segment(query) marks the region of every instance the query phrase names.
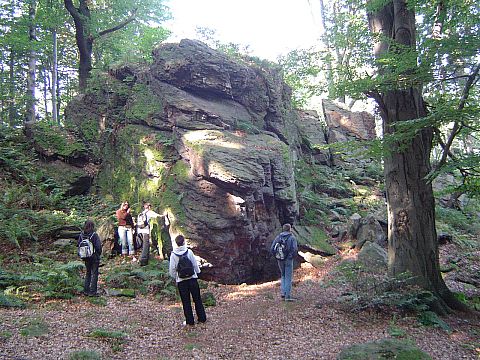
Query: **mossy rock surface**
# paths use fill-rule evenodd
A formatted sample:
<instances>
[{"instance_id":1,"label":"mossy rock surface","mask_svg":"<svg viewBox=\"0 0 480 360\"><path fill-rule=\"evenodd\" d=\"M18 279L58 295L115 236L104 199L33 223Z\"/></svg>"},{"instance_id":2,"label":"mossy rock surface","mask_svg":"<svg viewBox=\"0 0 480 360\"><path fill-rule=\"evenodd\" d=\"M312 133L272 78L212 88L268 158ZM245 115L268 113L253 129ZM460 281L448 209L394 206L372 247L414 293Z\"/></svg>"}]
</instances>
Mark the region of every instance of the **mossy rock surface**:
<instances>
[{"instance_id":1,"label":"mossy rock surface","mask_svg":"<svg viewBox=\"0 0 480 360\"><path fill-rule=\"evenodd\" d=\"M332 245L328 243L328 236L325 231L320 228L308 226L295 226L294 230L298 243L299 247L305 247L309 249L313 252L319 252L325 255L335 255L337 251Z\"/></svg>"},{"instance_id":2,"label":"mossy rock surface","mask_svg":"<svg viewBox=\"0 0 480 360\"><path fill-rule=\"evenodd\" d=\"M393 339L384 339L363 344L355 344L341 351L336 360L376 360L385 359L408 360L431 360L430 356L408 341Z\"/></svg>"}]
</instances>

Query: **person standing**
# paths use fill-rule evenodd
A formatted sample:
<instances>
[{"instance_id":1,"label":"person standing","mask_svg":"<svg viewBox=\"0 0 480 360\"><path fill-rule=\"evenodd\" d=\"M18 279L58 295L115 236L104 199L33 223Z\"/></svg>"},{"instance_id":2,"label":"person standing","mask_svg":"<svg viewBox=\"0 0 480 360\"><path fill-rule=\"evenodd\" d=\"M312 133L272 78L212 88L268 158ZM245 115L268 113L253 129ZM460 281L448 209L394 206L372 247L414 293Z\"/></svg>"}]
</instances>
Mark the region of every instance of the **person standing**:
<instances>
[{"instance_id":1,"label":"person standing","mask_svg":"<svg viewBox=\"0 0 480 360\"><path fill-rule=\"evenodd\" d=\"M286 301L295 301L296 299L291 296L293 269L293 261L298 251L298 246L296 238L292 233L290 224L287 223L283 225L282 232L276 237L272 243L270 251L276 258L281 274L281 297Z\"/></svg>"},{"instance_id":2,"label":"person standing","mask_svg":"<svg viewBox=\"0 0 480 360\"><path fill-rule=\"evenodd\" d=\"M130 207L128 202L124 201L116 212L116 216L118 220L118 233L122 248L122 256L126 257L128 253L128 255L134 256L135 252L133 240L133 229L134 225ZM136 261L135 256L132 260Z\"/></svg>"},{"instance_id":3,"label":"person standing","mask_svg":"<svg viewBox=\"0 0 480 360\"><path fill-rule=\"evenodd\" d=\"M77 247L84 239L88 239L93 245L93 253L90 257L83 259L86 267L86 274L84 284L84 294L88 296L98 296L97 289L99 269L100 257L102 253L102 246L101 241L98 235L95 231L94 221L88 220L84 223L83 230L79 237L77 243Z\"/></svg>"},{"instance_id":4,"label":"person standing","mask_svg":"<svg viewBox=\"0 0 480 360\"><path fill-rule=\"evenodd\" d=\"M195 305L195 309L198 322L202 323L206 322L206 315L200 292L198 281L198 274L201 272L192 250L187 248L185 239L183 235L179 235L175 238L175 242L178 247L172 251L169 264L169 275L176 280L177 285L180 295L185 318L184 325L194 325L194 319L190 295L191 296ZM190 276L184 276L190 274Z\"/></svg>"},{"instance_id":5,"label":"person standing","mask_svg":"<svg viewBox=\"0 0 480 360\"><path fill-rule=\"evenodd\" d=\"M163 217L163 223L169 224L168 220L168 216L159 214L152 210L150 202L143 202L143 211L138 215L137 220L137 236L141 236L143 243L142 247L142 251L140 259L140 265L145 267L148 263L149 259L150 246L151 232L150 220L156 218ZM156 241L155 245L157 254L158 252L158 244Z\"/></svg>"}]
</instances>

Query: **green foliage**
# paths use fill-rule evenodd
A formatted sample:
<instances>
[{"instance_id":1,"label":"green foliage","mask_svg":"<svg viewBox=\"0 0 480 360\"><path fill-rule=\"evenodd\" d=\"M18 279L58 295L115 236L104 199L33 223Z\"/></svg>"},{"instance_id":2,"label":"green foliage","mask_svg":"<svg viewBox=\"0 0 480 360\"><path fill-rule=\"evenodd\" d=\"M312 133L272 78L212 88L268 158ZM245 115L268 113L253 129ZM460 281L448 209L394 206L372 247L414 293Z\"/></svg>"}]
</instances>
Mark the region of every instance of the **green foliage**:
<instances>
[{"instance_id":1,"label":"green foliage","mask_svg":"<svg viewBox=\"0 0 480 360\"><path fill-rule=\"evenodd\" d=\"M318 86L318 76L323 73L320 63L320 53L312 49L302 50L304 49L298 49L290 52L285 56L280 57L278 61L284 72L284 80L292 89L292 106L298 109L305 108L310 98L315 95L319 95L324 88Z\"/></svg>"},{"instance_id":2,"label":"green foliage","mask_svg":"<svg viewBox=\"0 0 480 360\"><path fill-rule=\"evenodd\" d=\"M107 299L103 297L88 297L87 300L90 303L94 305L100 306L102 307L107 306Z\"/></svg>"},{"instance_id":3,"label":"green foliage","mask_svg":"<svg viewBox=\"0 0 480 360\"><path fill-rule=\"evenodd\" d=\"M69 299L75 296L83 289L79 271L85 265L79 261L73 261L65 263L59 263L46 258L44 259L38 259L30 265L20 264L17 269L12 267L11 271L0 270L0 288L3 288L6 296L13 297L24 300L28 300L35 295L41 294L46 298L56 298Z\"/></svg>"},{"instance_id":4,"label":"green foliage","mask_svg":"<svg viewBox=\"0 0 480 360\"><path fill-rule=\"evenodd\" d=\"M68 356L68 360L101 360L102 358L101 354L99 352L92 350L79 350L77 351L71 352Z\"/></svg>"},{"instance_id":5,"label":"green foliage","mask_svg":"<svg viewBox=\"0 0 480 360\"><path fill-rule=\"evenodd\" d=\"M127 335L126 333L120 331L110 330L99 328L91 331L88 336L93 338L108 339L126 339Z\"/></svg>"},{"instance_id":6,"label":"green foliage","mask_svg":"<svg viewBox=\"0 0 480 360\"><path fill-rule=\"evenodd\" d=\"M438 327L442 329L447 332L451 332L452 329L450 327L446 322L439 318L437 314L435 312L431 311L423 311L418 317L418 319L421 324L425 326L429 326Z\"/></svg>"},{"instance_id":7,"label":"green foliage","mask_svg":"<svg viewBox=\"0 0 480 360\"><path fill-rule=\"evenodd\" d=\"M150 294L154 295L158 298L175 298L176 291L175 284L168 274L168 261L159 262L155 259L150 259L149 264L139 268L131 264L124 264L114 265L108 269L108 274L105 279L106 285L119 291L127 289L133 291L137 291L143 294Z\"/></svg>"},{"instance_id":8,"label":"green foliage","mask_svg":"<svg viewBox=\"0 0 480 360\"><path fill-rule=\"evenodd\" d=\"M135 84L132 89L131 98L132 102L127 105L126 115L128 119L144 121L148 124L151 117L156 114L163 112L163 106L159 100L156 96L152 96L152 92L147 85L143 84Z\"/></svg>"},{"instance_id":9,"label":"green foliage","mask_svg":"<svg viewBox=\"0 0 480 360\"><path fill-rule=\"evenodd\" d=\"M472 220L476 213L475 207L471 209L473 211L459 211L455 209L445 208L437 205L436 210L436 219L437 231L450 234L454 238L454 242L466 248L477 248L479 245L477 238L480 233L480 224Z\"/></svg>"},{"instance_id":10,"label":"green foliage","mask_svg":"<svg viewBox=\"0 0 480 360\"><path fill-rule=\"evenodd\" d=\"M216 299L213 293L209 292L206 292L202 294L202 300L205 307L217 306L216 305Z\"/></svg>"},{"instance_id":11,"label":"green foliage","mask_svg":"<svg viewBox=\"0 0 480 360\"><path fill-rule=\"evenodd\" d=\"M57 298L70 299L83 289L82 282L79 273L79 269L83 268L84 264L79 261L74 261L64 264L57 265L53 267L48 266L48 269L42 267L39 271L39 276L45 281L44 285L41 289L41 291L46 298Z\"/></svg>"},{"instance_id":12,"label":"green foliage","mask_svg":"<svg viewBox=\"0 0 480 360\"><path fill-rule=\"evenodd\" d=\"M62 157L73 157L77 156L81 153L85 152L85 146L78 140L72 137L65 129L58 127L54 124L50 124L46 122L37 122L33 128L33 133L34 141L40 145L45 151L52 154L56 154Z\"/></svg>"},{"instance_id":13,"label":"green foliage","mask_svg":"<svg viewBox=\"0 0 480 360\"><path fill-rule=\"evenodd\" d=\"M357 261L344 261L335 269L336 281L343 283L350 289L350 293L346 293L342 300L355 310L376 309L388 308L392 307L403 311L418 312L427 311L436 300L435 296L431 292L425 291L412 284L413 277L408 272L392 278L388 277L383 273L375 272Z\"/></svg>"},{"instance_id":14,"label":"green foliage","mask_svg":"<svg viewBox=\"0 0 480 360\"><path fill-rule=\"evenodd\" d=\"M14 296L5 295L0 293L0 307L9 308L23 308L26 306L24 302L18 298Z\"/></svg>"},{"instance_id":15,"label":"green foliage","mask_svg":"<svg viewBox=\"0 0 480 360\"><path fill-rule=\"evenodd\" d=\"M126 342L128 334L120 331L111 330L100 328L91 331L88 336L94 338L109 342L110 346L111 344L112 351L117 352L122 350L122 345Z\"/></svg>"},{"instance_id":16,"label":"green foliage","mask_svg":"<svg viewBox=\"0 0 480 360\"><path fill-rule=\"evenodd\" d=\"M28 319L20 331L20 334L25 337L40 337L45 335L49 332L49 328L46 322L42 319L38 318L33 318L35 319Z\"/></svg>"}]
</instances>

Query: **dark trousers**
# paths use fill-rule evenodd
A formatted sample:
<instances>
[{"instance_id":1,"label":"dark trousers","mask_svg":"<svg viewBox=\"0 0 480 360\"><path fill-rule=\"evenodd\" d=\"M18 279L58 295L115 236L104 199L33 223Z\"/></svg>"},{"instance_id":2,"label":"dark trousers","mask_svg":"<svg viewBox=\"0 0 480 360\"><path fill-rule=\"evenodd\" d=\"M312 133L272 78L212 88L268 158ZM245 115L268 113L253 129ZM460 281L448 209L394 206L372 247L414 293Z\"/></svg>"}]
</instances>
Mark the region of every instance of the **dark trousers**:
<instances>
[{"instance_id":1,"label":"dark trousers","mask_svg":"<svg viewBox=\"0 0 480 360\"><path fill-rule=\"evenodd\" d=\"M150 235L146 233L140 233L136 236L141 236L143 242L141 255L140 260L140 264L143 265L147 265L149 261L150 241Z\"/></svg>"},{"instance_id":2,"label":"dark trousers","mask_svg":"<svg viewBox=\"0 0 480 360\"><path fill-rule=\"evenodd\" d=\"M94 256L85 260L86 271L86 275L84 285L84 293L89 294L97 294L97 287L99 271L98 272L99 266L99 259Z\"/></svg>"},{"instance_id":3,"label":"dark trousers","mask_svg":"<svg viewBox=\"0 0 480 360\"><path fill-rule=\"evenodd\" d=\"M177 284L181 299L184 313L187 325L194 325L194 319L191 301L190 296L192 297L195 305L195 309L197 316L199 322L206 322L206 315L203 303L201 297L198 282L196 278L192 278L190 279L181 281L177 283Z\"/></svg>"}]
</instances>

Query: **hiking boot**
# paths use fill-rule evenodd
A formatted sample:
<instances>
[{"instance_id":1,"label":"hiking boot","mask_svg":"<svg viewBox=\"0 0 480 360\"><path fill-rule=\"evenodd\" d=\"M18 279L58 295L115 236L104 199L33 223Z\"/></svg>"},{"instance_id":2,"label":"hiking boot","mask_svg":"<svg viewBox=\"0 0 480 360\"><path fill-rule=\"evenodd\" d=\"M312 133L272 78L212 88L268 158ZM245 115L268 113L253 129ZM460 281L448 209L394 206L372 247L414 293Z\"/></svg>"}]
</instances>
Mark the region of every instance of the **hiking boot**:
<instances>
[{"instance_id":1,"label":"hiking boot","mask_svg":"<svg viewBox=\"0 0 480 360\"><path fill-rule=\"evenodd\" d=\"M90 293L86 296L93 297L100 297L100 294L97 292L93 293Z\"/></svg>"},{"instance_id":2,"label":"hiking boot","mask_svg":"<svg viewBox=\"0 0 480 360\"><path fill-rule=\"evenodd\" d=\"M288 302L294 302L298 300L298 299L291 297L285 298L285 301Z\"/></svg>"}]
</instances>

